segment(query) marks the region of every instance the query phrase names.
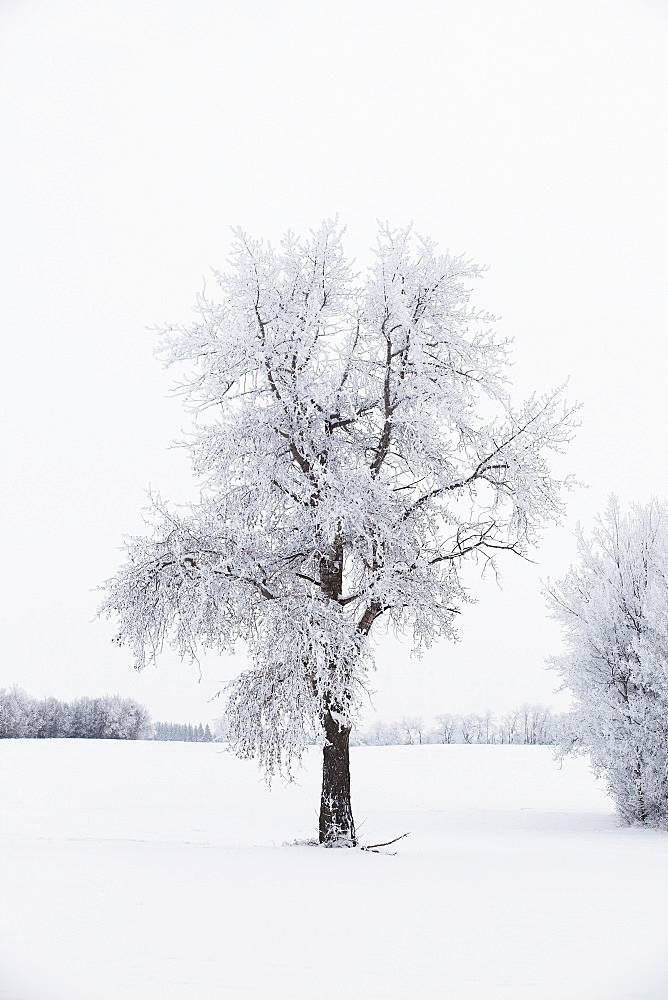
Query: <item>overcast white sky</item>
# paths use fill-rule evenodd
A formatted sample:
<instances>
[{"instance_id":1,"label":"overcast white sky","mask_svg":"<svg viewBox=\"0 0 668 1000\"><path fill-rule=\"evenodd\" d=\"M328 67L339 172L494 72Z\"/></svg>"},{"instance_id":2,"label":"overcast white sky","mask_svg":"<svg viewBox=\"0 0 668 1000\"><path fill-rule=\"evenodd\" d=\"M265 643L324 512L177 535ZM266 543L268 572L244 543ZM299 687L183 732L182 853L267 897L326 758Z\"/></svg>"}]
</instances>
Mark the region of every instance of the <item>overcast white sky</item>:
<instances>
[{"instance_id":1,"label":"overcast white sky","mask_svg":"<svg viewBox=\"0 0 668 1000\"><path fill-rule=\"evenodd\" d=\"M549 531L534 566L508 561L501 591L491 580L474 588L480 600L462 616L460 643L439 645L421 662L411 661L408 643L379 641L375 704L382 717L490 708L500 712L523 700L565 703L552 695L558 679L543 668L543 658L559 648L559 635L545 614L539 579L563 574L573 556L572 528L577 518L589 524L612 490L626 500L668 496L665 437L668 292L668 4L660 0L463 0L315 3L311 0L108 0L0 0L0 76L2 231L2 619L0 686L18 683L31 693L70 697L118 692L144 701L156 719L208 721L220 712L206 700L243 665L241 659L207 658L199 672L168 654L158 669L135 675L128 652L111 646L112 624L92 621L100 597L92 589L116 571L123 534L140 532L148 484L179 501L191 490L187 457L167 447L188 423L178 401L169 398L170 377L153 358L155 323L185 320L209 267L224 267L233 224L275 240L287 227L302 233L337 211L348 225L350 252L363 264L379 217L400 226L413 219L419 231L491 268L474 292L474 302L502 317L501 331L513 337L517 396L570 379L569 395L584 402L581 432L559 467L591 485L571 496L568 523Z\"/></svg>"}]
</instances>

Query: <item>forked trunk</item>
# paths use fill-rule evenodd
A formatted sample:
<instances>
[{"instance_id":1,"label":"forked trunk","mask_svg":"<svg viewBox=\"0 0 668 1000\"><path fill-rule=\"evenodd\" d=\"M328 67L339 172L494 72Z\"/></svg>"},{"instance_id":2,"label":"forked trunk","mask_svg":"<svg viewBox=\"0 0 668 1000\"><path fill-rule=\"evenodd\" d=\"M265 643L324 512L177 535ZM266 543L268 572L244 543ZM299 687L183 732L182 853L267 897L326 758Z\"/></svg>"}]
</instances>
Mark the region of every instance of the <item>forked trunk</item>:
<instances>
[{"instance_id":1,"label":"forked trunk","mask_svg":"<svg viewBox=\"0 0 668 1000\"><path fill-rule=\"evenodd\" d=\"M341 726L328 710L321 716L325 733L325 742L323 750L323 773L319 827L319 842L329 847L353 847L357 844L351 805L350 789L349 742L351 727Z\"/></svg>"}]
</instances>

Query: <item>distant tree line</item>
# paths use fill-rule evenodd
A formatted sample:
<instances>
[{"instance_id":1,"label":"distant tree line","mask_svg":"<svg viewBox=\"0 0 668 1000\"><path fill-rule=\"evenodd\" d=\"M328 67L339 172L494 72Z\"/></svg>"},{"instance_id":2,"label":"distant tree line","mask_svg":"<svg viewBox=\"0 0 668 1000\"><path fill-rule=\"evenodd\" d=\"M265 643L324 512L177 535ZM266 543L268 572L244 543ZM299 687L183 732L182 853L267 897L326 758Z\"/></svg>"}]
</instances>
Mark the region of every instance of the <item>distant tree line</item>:
<instances>
[{"instance_id":1,"label":"distant tree line","mask_svg":"<svg viewBox=\"0 0 668 1000\"><path fill-rule=\"evenodd\" d=\"M468 744L498 744L547 745L559 742L564 716L553 714L548 707L538 704L524 704L498 718L489 710L479 713L456 714L444 713L435 716L430 723L417 716L405 716L398 721L390 722L378 721L365 731L356 733L354 742L358 745L404 745L449 743Z\"/></svg>"},{"instance_id":2,"label":"distant tree line","mask_svg":"<svg viewBox=\"0 0 668 1000\"><path fill-rule=\"evenodd\" d=\"M10 689L0 689L0 738L75 738L136 740L150 738L152 731L150 716L147 709L136 701L115 695L94 698L82 697L70 702L61 701L54 697L39 699L32 698L17 686Z\"/></svg>"},{"instance_id":3,"label":"distant tree line","mask_svg":"<svg viewBox=\"0 0 668 1000\"><path fill-rule=\"evenodd\" d=\"M368 745L384 746L389 745L446 744L491 744L550 745L559 743L562 737L565 715L553 713L548 706L526 703L498 717L489 710L479 713L456 714L452 713L441 713L428 722L419 716L404 716L400 720L388 722L379 720L363 732L354 730L351 734L351 745L363 746ZM224 716L214 720L213 727L215 741L227 741L231 739L229 724Z\"/></svg>"},{"instance_id":4,"label":"distant tree line","mask_svg":"<svg viewBox=\"0 0 668 1000\"><path fill-rule=\"evenodd\" d=\"M155 722L153 729L153 740L168 741L193 742L212 742L214 738L208 723L204 728L201 723L197 725L160 722Z\"/></svg>"}]
</instances>

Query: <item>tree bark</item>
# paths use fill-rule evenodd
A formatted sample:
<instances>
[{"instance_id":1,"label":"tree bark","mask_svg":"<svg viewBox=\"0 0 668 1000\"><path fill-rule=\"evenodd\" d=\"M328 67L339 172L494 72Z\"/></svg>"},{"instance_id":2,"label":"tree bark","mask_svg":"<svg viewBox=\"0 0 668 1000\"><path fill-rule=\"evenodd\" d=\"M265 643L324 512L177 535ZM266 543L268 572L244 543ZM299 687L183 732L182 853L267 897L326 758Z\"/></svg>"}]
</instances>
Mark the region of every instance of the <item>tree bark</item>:
<instances>
[{"instance_id":1,"label":"tree bark","mask_svg":"<svg viewBox=\"0 0 668 1000\"><path fill-rule=\"evenodd\" d=\"M351 726L345 724L343 715L337 710L340 706L327 695L324 700L321 719L325 735L325 742L323 750L323 771L319 825L319 842L329 847L352 847L357 845L350 796L349 741ZM333 601L338 601L342 592L344 555L342 538L339 530L330 548L319 561L320 583L323 592ZM331 664L332 673L336 675L336 665Z\"/></svg>"},{"instance_id":2,"label":"tree bark","mask_svg":"<svg viewBox=\"0 0 668 1000\"><path fill-rule=\"evenodd\" d=\"M351 804L350 787L349 742L351 726L340 726L335 716L329 711L324 711L322 718L325 735L325 742L323 750L323 772L319 829L319 842L329 847L354 847L357 843Z\"/></svg>"}]
</instances>

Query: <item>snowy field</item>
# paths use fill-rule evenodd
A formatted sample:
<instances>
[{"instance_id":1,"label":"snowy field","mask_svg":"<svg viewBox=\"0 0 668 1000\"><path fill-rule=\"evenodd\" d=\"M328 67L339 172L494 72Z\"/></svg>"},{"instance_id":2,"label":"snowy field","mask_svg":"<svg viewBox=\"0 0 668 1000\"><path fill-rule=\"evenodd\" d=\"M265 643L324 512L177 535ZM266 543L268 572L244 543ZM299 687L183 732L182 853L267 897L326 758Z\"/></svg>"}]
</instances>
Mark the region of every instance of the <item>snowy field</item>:
<instances>
[{"instance_id":1,"label":"snowy field","mask_svg":"<svg viewBox=\"0 0 668 1000\"><path fill-rule=\"evenodd\" d=\"M253 763L238 761L219 745L67 740L1 740L0 1000L450 1000L656 1000L668 998L668 834L618 828L611 804L580 759L558 768L548 747L428 746L353 749L353 805L363 841L374 844L411 830L393 855L286 845L313 835L317 823L319 752L314 749L296 785L265 788Z\"/></svg>"}]
</instances>

